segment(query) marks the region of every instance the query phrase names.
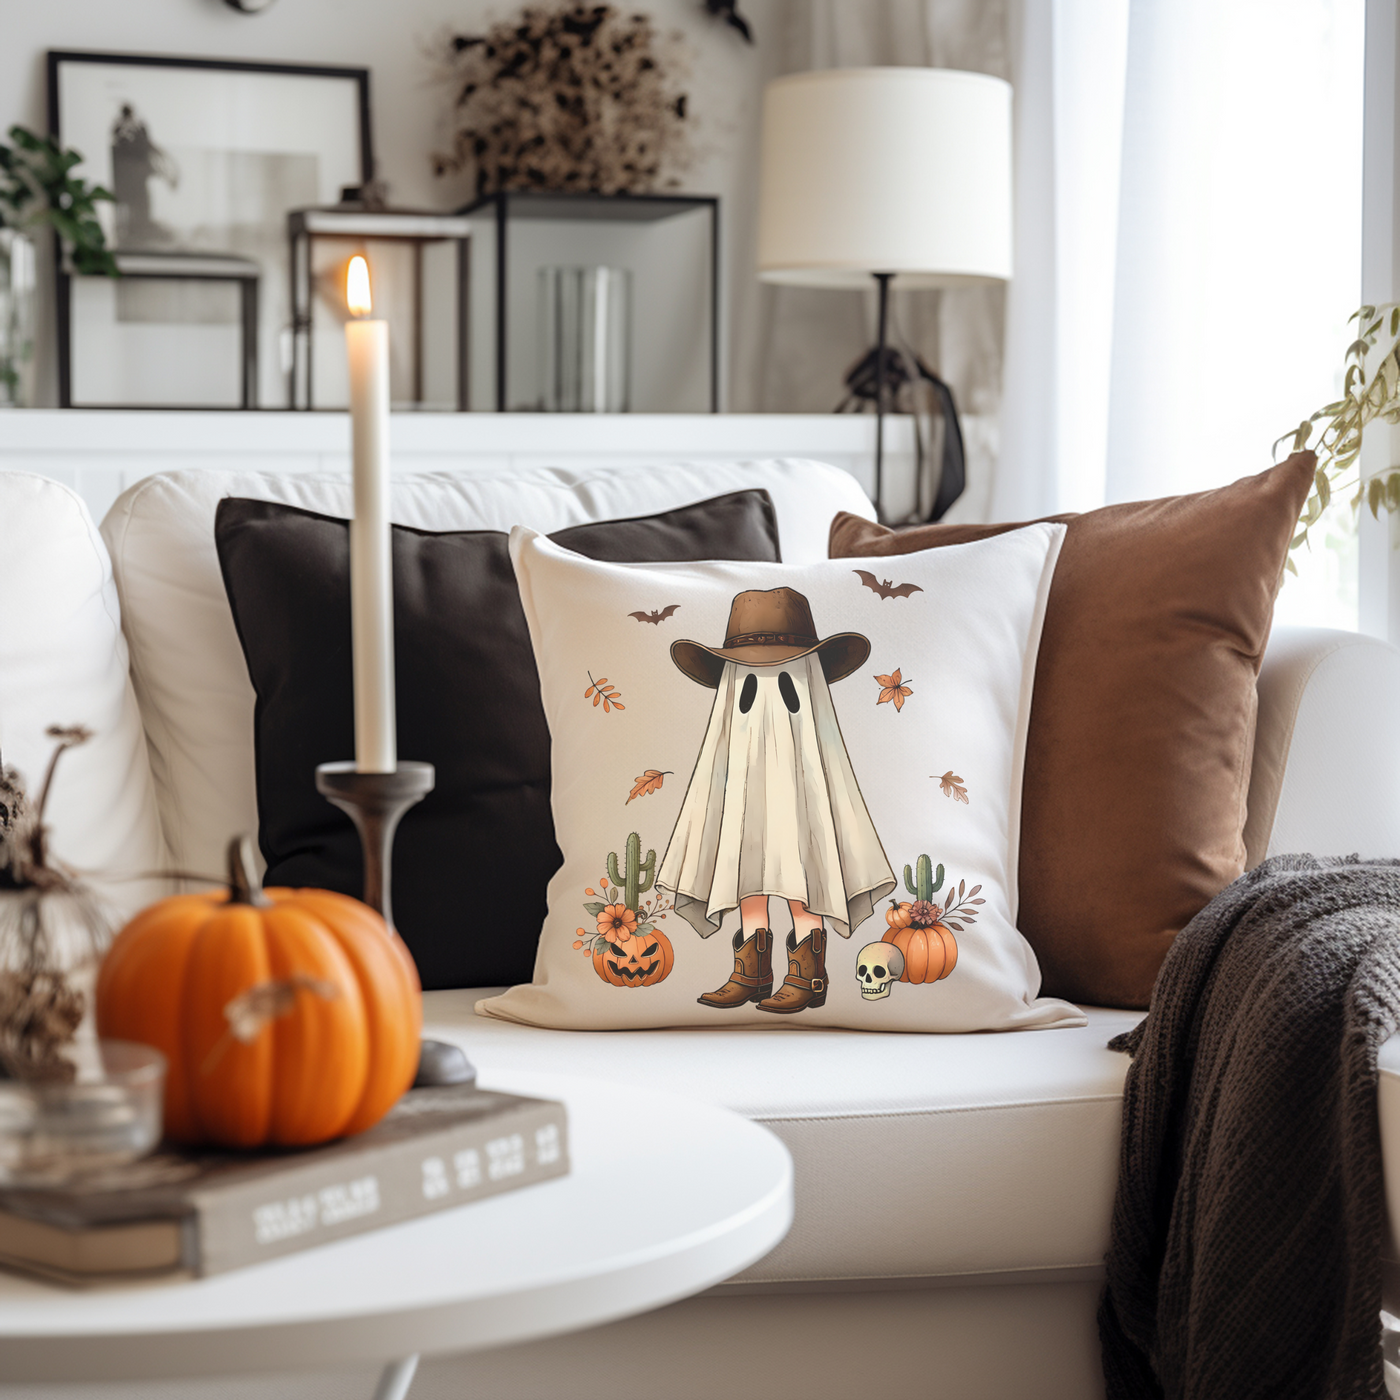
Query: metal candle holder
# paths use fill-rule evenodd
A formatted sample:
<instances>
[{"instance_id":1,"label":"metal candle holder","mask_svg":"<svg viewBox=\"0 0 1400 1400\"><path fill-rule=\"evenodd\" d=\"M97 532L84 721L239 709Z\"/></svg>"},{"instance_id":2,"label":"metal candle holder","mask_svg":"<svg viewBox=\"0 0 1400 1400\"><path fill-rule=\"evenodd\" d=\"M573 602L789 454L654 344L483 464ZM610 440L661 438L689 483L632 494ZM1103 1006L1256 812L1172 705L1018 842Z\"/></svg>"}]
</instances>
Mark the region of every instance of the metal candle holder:
<instances>
[{"instance_id":1,"label":"metal candle holder","mask_svg":"<svg viewBox=\"0 0 1400 1400\"><path fill-rule=\"evenodd\" d=\"M353 761L320 764L316 770L316 783L319 793L349 815L360 835L364 858L364 902L381 914L390 928L394 927L391 905L391 854L396 829L405 812L429 794L435 785L435 769L429 762L399 761L394 772L360 772Z\"/></svg>"},{"instance_id":2,"label":"metal candle holder","mask_svg":"<svg viewBox=\"0 0 1400 1400\"><path fill-rule=\"evenodd\" d=\"M316 770L317 791L350 816L361 838L364 868L363 902L381 914L390 929L394 929L391 900L391 856L396 829L405 812L433 790L436 772L430 762L400 761L393 772L359 772L353 760L320 764ZM423 1040L415 1086L470 1083L476 1073L459 1047L444 1042Z\"/></svg>"}]
</instances>

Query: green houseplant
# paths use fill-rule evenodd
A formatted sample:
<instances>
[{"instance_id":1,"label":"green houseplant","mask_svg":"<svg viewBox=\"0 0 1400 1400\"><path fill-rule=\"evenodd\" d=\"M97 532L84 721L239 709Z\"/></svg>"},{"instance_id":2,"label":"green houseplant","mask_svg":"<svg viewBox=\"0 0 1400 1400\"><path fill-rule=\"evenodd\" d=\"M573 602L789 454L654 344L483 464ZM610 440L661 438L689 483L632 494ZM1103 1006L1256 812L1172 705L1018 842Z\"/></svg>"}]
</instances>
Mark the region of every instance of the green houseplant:
<instances>
[{"instance_id":1,"label":"green houseplant","mask_svg":"<svg viewBox=\"0 0 1400 1400\"><path fill-rule=\"evenodd\" d=\"M1355 488L1350 503L1357 510L1364 501L1377 519L1381 509L1400 511L1400 464L1365 476L1359 461L1365 428L1376 419L1392 425L1400 423L1400 303L1361 306L1348 320L1356 325L1358 334L1346 350L1342 397L1324 406L1276 441L1275 445L1288 444L1294 452L1311 449L1318 457L1313 486L1289 549L1296 549L1307 543L1310 531L1333 501L1334 492ZM1297 573L1291 558L1285 567Z\"/></svg>"},{"instance_id":2,"label":"green houseplant","mask_svg":"<svg viewBox=\"0 0 1400 1400\"><path fill-rule=\"evenodd\" d=\"M0 406L24 405L32 400L34 317L37 282L34 236L44 224L55 231L75 272L118 276L118 270L97 217L97 202L114 198L109 192L72 174L83 156L16 124L8 130L9 144L0 141Z\"/></svg>"},{"instance_id":3,"label":"green houseplant","mask_svg":"<svg viewBox=\"0 0 1400 1400\"><path fill-rule=\"evenodd\" d=\"M0 141L0 225L30 235L46 223L57 233L77 273L119 275L116 263L108 248L96 209L98 201L113 201L112 193L71 173L83 158L79 152L63 149L51 138L39 136L17 124L8 128L9 146Z\"/></svg>"}]
</instances>

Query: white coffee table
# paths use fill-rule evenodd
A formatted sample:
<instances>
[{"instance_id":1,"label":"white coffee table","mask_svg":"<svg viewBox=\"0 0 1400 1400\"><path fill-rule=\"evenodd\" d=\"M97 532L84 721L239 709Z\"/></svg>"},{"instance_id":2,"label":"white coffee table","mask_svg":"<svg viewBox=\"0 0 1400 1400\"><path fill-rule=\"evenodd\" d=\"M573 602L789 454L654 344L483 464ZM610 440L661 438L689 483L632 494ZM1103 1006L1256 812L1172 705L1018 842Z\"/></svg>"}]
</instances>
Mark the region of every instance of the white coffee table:
<instances>
[{"instance_id":1,"label":"white coffee table","mask_svg":"<svg viewBox=\"0 0 1400 1400\"><path fill-rule=\"evenodd\" d=\"M0 1274L0 1375L8 1382L78 1382L230 1375L387 1360L378 1400L403 1400L419 1354L491 1347L581 1329L660 1307L726 1279L767 1253L787 1233L792 1217L792 1164L786 1148L767 1130L723 1109L590 1079L493 1072L485 1086L565 1100L569 1111L572 1172L565 1178L206 1280L133 1284L86 1291L67 1290Z\"/></svg>"}]
</instances>

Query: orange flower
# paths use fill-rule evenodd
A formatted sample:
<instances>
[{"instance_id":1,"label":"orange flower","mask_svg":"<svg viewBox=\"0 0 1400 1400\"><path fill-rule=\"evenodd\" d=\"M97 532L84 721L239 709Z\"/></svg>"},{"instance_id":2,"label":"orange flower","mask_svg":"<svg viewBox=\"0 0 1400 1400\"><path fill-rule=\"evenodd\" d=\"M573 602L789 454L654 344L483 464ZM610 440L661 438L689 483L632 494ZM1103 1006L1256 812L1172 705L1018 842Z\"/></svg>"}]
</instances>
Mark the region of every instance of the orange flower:
<instances>
[{"instance_id":1,"label":"orange flower","mask_svg":"<svg viewBox=\"0 0 1400 1400\"><path fill-rule=\"evenodd\" d=\"M598 917L597 928L600 934L615 941L631 937L635 933L637 926L637 914L622 902L605 907Z\"/></svg>"}]
</instances>

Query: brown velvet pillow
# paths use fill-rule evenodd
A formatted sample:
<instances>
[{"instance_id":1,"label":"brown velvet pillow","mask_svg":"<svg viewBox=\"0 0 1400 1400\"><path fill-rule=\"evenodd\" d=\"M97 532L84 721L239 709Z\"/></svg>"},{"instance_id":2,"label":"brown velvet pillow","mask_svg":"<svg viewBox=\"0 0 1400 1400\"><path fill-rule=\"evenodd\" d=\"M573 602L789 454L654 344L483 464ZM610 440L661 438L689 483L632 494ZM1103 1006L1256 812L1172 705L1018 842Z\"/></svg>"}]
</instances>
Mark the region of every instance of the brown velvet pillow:
<instances>
[{"instance_id":1,"label":"brown velvet pillow","mask_svg":"<svg viewBox=\"0 0 1400 1400\"><path fill-rule=\"evenodd\" d=\"M1314 476L1315 457L1301 452L1271 469L1217 490L1057 517L1068 528L1050 592L1037 666L1023 783L1019 925L1041 961L1044 994L1095 1004L1145 1008L1162 959L1177 932L1245 867L1244 828L1257 703L1255 687L1287 549ZM894 531L844 512L832 522L830 558L894 555L985 538L1020 525L931 525Z\"/></svg>"}]
</instances>

